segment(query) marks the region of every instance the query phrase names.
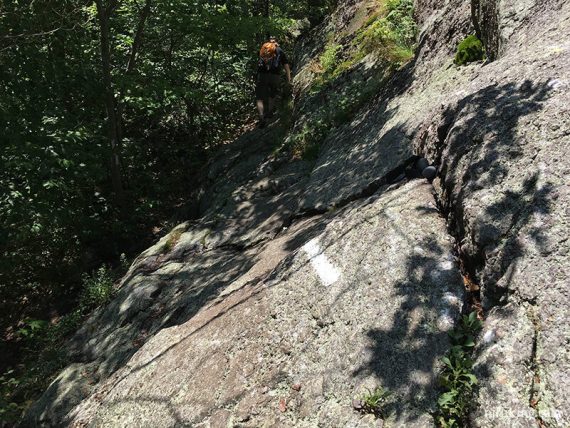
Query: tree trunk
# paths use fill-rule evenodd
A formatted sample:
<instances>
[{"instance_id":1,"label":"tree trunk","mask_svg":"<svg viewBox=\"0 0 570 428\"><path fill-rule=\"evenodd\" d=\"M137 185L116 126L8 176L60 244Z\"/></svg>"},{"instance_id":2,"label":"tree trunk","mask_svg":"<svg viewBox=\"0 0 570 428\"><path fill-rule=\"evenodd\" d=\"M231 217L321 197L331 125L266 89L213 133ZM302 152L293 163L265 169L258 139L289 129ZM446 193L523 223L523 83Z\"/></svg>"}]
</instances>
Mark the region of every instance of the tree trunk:
<instances>
[{"instance_id":1,"label":"tree trunk","mask_svg":"<svg viewBox=\"0 0 570 428\"><path fill-rule=\"evenodd\" d=\"M135 33L131 50L125 71L125 76L127 76L135 70L136 62L138 53L142 44L145 24L147 19L150 14L152 0L146 0L145 4L141 12ZM122 141L123 133L122 122L123 124L123 105L122 100L125 88L121 85L121 86L116 97L116 112L118 128L118 135L119 141Z\"/></svg>"},{"instance_id":2,"label":"tree trunk","mask_svg":"<svg viewBox=\"0 0 570 428\"><path fill-rule=\"evenodd\" d=\"M270 0L262 0L263 4L263 16L267 18L269 18L270 14Z\"/></svg>"},{"instance_id":3,"label":"tree trunk","mask_svg":"<svg viewBox=\"0 0 570 428\"><path fill-rule=\"evenodd\" d=\"M102 4L104 0L95 0L100 28L101 62L102 60L102 73L104 89L104 97L107 114L109 138L111 152L110 167L112 187L118 206L122 211L125 206L125 198L122 180L120 150L121 144L119 116L116 109L116 102L115 95L112 83L111 68L110 25L110 17L116 5L116 0L112 0L106 5Z\"/></svg>"},{"instance_id":4,"label":"tree trunk","mask_svg":"<svg viewBox=\"0 0 570 428\"><path fill-rule=\"evenodd\" d=\"M136 62L137 55L140 48L142 44L144 29L147 19L150 14L151 8L151 0L146 0L145 4L141 12L135 35L126 70L126 74L130 74L134 70Z\"/></svg>"}]
</instances>

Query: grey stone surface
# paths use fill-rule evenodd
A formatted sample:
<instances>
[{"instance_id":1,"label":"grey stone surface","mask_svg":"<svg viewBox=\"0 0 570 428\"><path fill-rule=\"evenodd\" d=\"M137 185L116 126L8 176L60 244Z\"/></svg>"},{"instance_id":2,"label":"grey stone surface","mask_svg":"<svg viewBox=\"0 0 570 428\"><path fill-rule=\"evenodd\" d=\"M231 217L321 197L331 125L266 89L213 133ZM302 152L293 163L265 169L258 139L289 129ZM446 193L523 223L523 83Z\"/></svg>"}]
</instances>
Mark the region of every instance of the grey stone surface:
<instances>
[{"instance_id":1,"label":"grey stone surface","mask_svg":"<svg viewBox=\"0 0 570 428\"><path fill-rule=\"evenodd\" d=\"M480 427L502 426L509 420L509 426L516 427L537 427L536 411L529 405L535 375L532 370L533 352L533 343L536 335L533 320L532 308L518 305L509 305L500 308L494 308L488 315L478 346L478 358L475 368L475 372L479 379L484 379L485 384L481 390L479 399L481 404L471 416L473 426Z\"/></svg>"},{"instance_id":2,"label":"grey stone surface","mask_svg":"<svg viewBox=\"0 0 570 428\"><path fill-rule=\"evenodd\" d=\"M411 143L423 121L432 109L449 99L449 93L455 91L462 83L466 83L473 69L449 70L450 57L453 53L454 47L461 39L463 30L469 28L470 6L464 2L447 2L444 6L432 4L424 5L425 9L417 13L425 12L427 23L421 28L420 47L415 61L390 78L376 96L349 123L332 130L323 144L316 164L306 185L300 208L304 211L321 210L341 205L354 198L374 191L386 176L415 154ZM364 87L369 79L378 77L385 73L385 64L381 58L367 57L331 90L339 93L348 92L347 97L355 96L360 87ZM345 21L361 24L365 21L358 9L347 8ZM300 69L303 73L302 86L310 84L311 63L307 60ZM326 100L307 98L308 107L301 103L299 110L312 110L312 102L326 102ZM300 117L296 124L299 128L303 126L304 118ZM309 52L314 52L311 45L302 47ZM345 33L338 32L340 43ZM361 8L368 4L362 1ZM355 85L354 81L363 81Z\"/></svg>"},{"instance_id":3,"label":"grey stone surface","mask_svg":"<svg viewBox=\"0 0 570 428\"><path fill-rule=\"evenodd\" d=\"M474 426L535 426L540 421L547 426L567 426L570 420L568 396L562 392L568 390L570 375L569 341L568 314L568 279L570 272L567 239L570 229L568 211L569 198L568 175L570 111L570 44L570 4L558 2L535 6L530 15L527 1L509 5L518 11L509 15L516 31L510 35L498 60L480 68L457 96L451 96L425 124L415 140L416 149L441 166L441 179L435 183L439 197L449 214L450 227L460 241L460 253L473 274L481 282L484 307L492 312L486 326L492 325L494 316L501 316L504 328L511 332L499 339L496 347L509 362L494 364L496 355L484 353L479 364L489 366L491 377L482 376L478 410L473 416ZM497 384L495 370L505 370L506 384ZM529 313L533 313L534 329L529 329ZM532 358L521 359L516 356L533 354ZM511 334L522 339L513 342ZM509 303L504 309L492 308Z\"/></svg>"},{"instance_id":4,"label":"grey stone surface","mask_svg":"<svg viewBox=\"0 0 570 428\"><path fill-rule=\"evenodd\" d=\"M563 47L557 43L570 37L570 8L566 5L562 14L550 14L547 27L544 16L528 26L523 32L536 34L532 45L528 41L505 52L500 60L485 67L486 71L475 78L471 84L472 92L454 105L447 106L445 113L453 117L444 145L441 162L444 167L441 196L450 205L452 222L462 240L461 249L479 275L483 288L484 304L489 308L498 303L512 302L518 314L526 301L534 305L540 333L537 338L536 376L540 379L540 387L535 398L528 395L529 381L517 384L517 395L526 397L527 408L534 399L535 417L552 426L564 426L570 419L568 397L560 392L568 389L570 366L568 347L570 332L565 321L568 316L568 281L570 266L566 245L570 225L567 213L569 197L568 175L570 99L568 89L570 62L570 46ZM496 401L487 391L494 387L483 380L480 406L493 409ZM506 353L530 352L527 344L505 344ZM512 424L527 426L527 414L521 411L518 418L505 418ZM523 372L529 361L518 361L516 371ZM508 322L518 325L517 316L513 315Z\"/></svg>"},{"instance_id":5,"label":"grey stone surface","mask_svg":"<svg viewBox=\"0 0 570 428\"><path fill-rule=\"evenodd\" d=\"M534 9L539 8L538 12L541 13L540 9L549 8L555 8L563 3L556 0L548 2L539 2L535 0L472 0L472 6L473 20L477 34L482 40L485 46L487 57L492 60L494 60L501 56L509 50L509 43L512 38L516 38L527 33L524 31L518 31L525 23L531 13L537 13Z\"/></svg>"},{"instance_id":6,"label":"grey stone surface","mask_svg":"<svg viewBox=\"0 0 570 428\"><path fill-rule=\"evenodd\" d=\"M142 423L157 426L206 424L221 420L241 421L240 425L253 427L279 424L286 426L379 426L375 418L363 418L352 409L352 398L380 384L396 395L387 410L386 426L431 426L429 413L435 401L438 360L447 349L447 333L461 308L462 281L452 254L452 241L445 233L445 224L434 208L430 185L415 182L383 191L379 195L318 220L310 227L288 230L281 235L282 247L295 240L304 244L282 261L266 280L247 282L203 309L186 322L158 332L130 360L127 365L98 387L94 394L74 410L74 424L92 424L96 426L133 426ZM313 228L322 229L316 237L309 234Z\"/></svg>"},{"instance_id":7,"label":"grey stone surface","mask_svg":"<svg viewBox=\"0 0 570 428\"><path fill-rule=\"evenodd\" d=\"M182 224L135 260L114 302L93 315L68 346L75 363L66 369L28 413L24 426L42 425L101 426L387 426L433 426L438 361L447 348L446 333L461 305L461 278L452 251L454 245L467 272L479 282L487 319L476 350L476 371L481 386L469 423L477 427L569 426L570 348L568 280L570 273L570 3L560 0L544 1L480 0L496 13L497 23L482 21L501 40L496 61L457 67L452 64L456 44L472 31L470 2L417 0L416 13L421 32L415 60L397 72L351 122L331 130L315 163L289 160L275 153L274 138L278 123L247 134L225 148L211 162L200 205L200 219ZM297 55L295 93L300 127L317 104L304 92L312 82L311 61L322 50L329 30L339 43L348 43L366 19L369 1L345 1L334 15L301 42ZM424 179L385 186L383 178L413 155L423 156L439 170L432 188ZM385 422L356 412L351 402L366 390L380 385L395 393ZM382 67L370 56L350 76L360 78ZM447 219L447 227L436 207L436 200Z\"/></svg>"},{"instance_id":8,"label":"grey stone surface","mask_svg":"<svg viewBox=\"0 0 570 428\"><path fill-rule=\"evenodd\" d=\"M70 409L80 404L91 392L96 381L94 377L94 372L97 368L96 364L71 364L62 371L50 385L41 398L32 404L27 413L26 418L22 421L21 426L60 426L64 424L64 419Z\"/></svg>"}]
</instances>

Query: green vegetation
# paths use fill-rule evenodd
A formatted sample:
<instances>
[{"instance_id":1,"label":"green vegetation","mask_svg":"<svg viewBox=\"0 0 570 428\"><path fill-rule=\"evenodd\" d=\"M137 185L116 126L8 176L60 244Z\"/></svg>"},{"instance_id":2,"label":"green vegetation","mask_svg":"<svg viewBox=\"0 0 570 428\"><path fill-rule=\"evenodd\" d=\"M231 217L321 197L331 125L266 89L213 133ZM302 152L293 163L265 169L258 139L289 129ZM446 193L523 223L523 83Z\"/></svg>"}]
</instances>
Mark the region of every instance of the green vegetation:
<instances>
[{"instance_id":1,"label":"green vegetation","mask_svg":"<svg viewBox=\"0 0 570 428\"><path fill-rule=\"evenodd\" d=\"M338 60L339 54L341 49L341 45L335 43L331 43L325 47L325 49L319 59L323 74L328 74L335 70Z\"/></svg>"},{"instance_id":2,"label":"green vegetation","mask_svg":"<svg viewBox=\"0 0 570 428\"><path fill-rule=\"evenodd\" d=\"M287 144L295 157L312 160L317 158L322 143L333 128L349 123L354 116L380 88L393 71L413 57L417 28L413 19L413 0L380 0L376 11L372 13L368 20L358 31L350 45L345 49L331 38L313 65L313 70L317 75L311 87L311 93L318 107L309 114L309 120L289 137ZM383 60L381 69L368 78L357 77L345 78L347 72L355 67L370 53Z\"/></svg>"},{"instance_id":3,"label":"green vegetation","mask_svg":"<svg viewBox=\"0 0 570 428\"><path fill-rule=\"evenodd\" d=\"M321 119L311 121L307 124L304 125L301 131L294 134L292 136L288 142L290 146L293 157L314 162L318 157L320 149L320 145L328 133L328 129L325 122Z\"/></svg>"},{"instance_id":4,"label":"green vegetation","mask_svg":"<svg viewBox=\"0 0 570 428\"><path fill-rule=\"evenodd\" d=\"M332 129L350 121L357 111L370 100L370 97L378 90L381 85L382 81L374 79L369 82L356 81L344 88L341 92L328 94L328 103L323 105L316 111L312 113L309 119L300 130L292 132L286 141L285 147L289 147L292 153L293 157L311 161L317 160L321 145Z\"/></svg>"},{"instance_id":5,"label":"green vegetation","mask_svg":"<svg viewBox=\"0 0 570 428\"><path fill-rule=\"evenodd\" d=\"M83 274L83 279L84 289L80 296L78 311L83 316L94 308L104 305L110 301L114 293L114 281L110 270L104 266L103 266L91 275Z\"/></svg>"},{"instance_id":6,"label":"green vegetation","mask_svg":"<svg viewBox=\"0 0 570 428\"><path fill-rule=\"evenodd\" d=\"M399 45L412 50L415 46L418 31L417 26L413 18L414 13L413 0L388 0L387 4L388 14L386 18L389 23L394 34L393 39Z\"/></svg>"},{"instance_id":7,"label":"green vegetation","mask_svg":"<svg viewBox=\"0 0 570 428\"><path fill-rule=\"evenodd\" d=\"M308 18L314 25L335 5L333 0L276 0L267 2L269 17L263 16L260 2L249 0L141 0L95 0L91 2L74 1L25 0L4 2L0 16L0 222L0 352L3 356L0 367L4 386L20 378L33 359L47 342L39 338L54 331L53 319L64 337L85 317L85 308L106 297L106 287L92 289L87 297L84 274L103 264L118 268L122 252L131 257L157 239L148 231L163 229L167 219L198 190L201 170L217 146L234 138L253 113L253 81L261 36L270 33L278 35L286 50L290 50L289 31L297 20ZM169 251L176 242L168 240L165 250ZM29 398L19 398L18 406Z\"/></svg>"},{"instance_id":8,"label":"green vegetation","mask_svg":"<svg viewBox=\"0 0 570 428\"><path fill-rule=\"evenodd\" d=\"M386 417L385 411L385 407L387 403L388 398L392 395L390 392L381 387L377 387L372 391L368 390L367 393L362 396L360 401L362 407L361 411L365 413L370 413L382 418Z\"/></svg>"},{"instance_id":9,"label":"green vegetation","mask_svg":"<svg viewBox=\"0 0 570 428\"><path fill-rule=\"evenodd\" d=\"M260 2L249 0L168 0L95 0L91 4L75 0L26 0L6 3L0 15L0 108L0 217L0 309L1 353L12 356L0 368L0 420L13 422L23 408L41 392L67 360L64 343L92 311L113 297L115 272L126 268L122 254L133 255L154 240L148 231L163 226L167 218L199 188L199 174L215 148L233 138L253 112L253 77L261 35L271 32L279 36L286 50L291 50L287 34L295 20L307 18L315 25L335 5L335 0L276 0L269 3L270 18L260 15ZM321 144L332 128L348 123L397 67L412 56L415 34L410 0L382 0L375 14L346 49L331 40L318 58L319 73L312 102L321 106L299 130L287 137L293 122L293 102L285 96L276 139L298 157L315 160ZM346 73L371 52L386 59L386 68L367 78L345 79ZM173 233L166 241L162 251L171 252L182 233Z\"/></svg>"},{"instance_id":10,"label":"green vegetation","mask_svg":"<svg viewBox=\"0 0 570 428\"><path fill-rule=\"evenodd\" d=\"M483 60L485 57L485 53L483 45L476 35L470 35L464 39L458 46L454 61L456 65L460 66L471 62Z\"/></svg>"},{"instance_id":11,"label":"green vegetation","mask_svg":"<svg viewBox=\"0 0 570 428\"><path fill-rule=\"evenodd\" d=\"M22 321L20 327L15 333L16 339L22 343L25 356L17 368L8 370L0 376L0 421L8 423L14 423L31 400L46 389L58 371L69 363L65 350L64 343L78 328L88 315L95 309L108 303L113 296L115 291L113 275L110 269L103 266L90 275L83 275L82 281L83 285L78 304L76 309L57 320L50 322L28 318Z\"/></svg>"},{"instance_id":12,"label":"green vegetation","mask_svg":"<svg viewBox=\"0 0 570 428\"><path fill-rule=\"evenodd\" d=\"M439 427L448 428L465 426L465 420L473 401L474 389L477 384L477 379L472 372L473 362L471 358L472 349L475 345L475 336L482 327L482 323L477 319L476 311L467 316L463 316L459 325L449 334L452 346L442 361L444 365L439 381L444 389L438 400L439 411L436 419Z\"/></svg>"},{"instance_id":13,"label":"green vegetation","mask_svg":"<svg viewBox=\"0 0 570 428\"><path fill-rule=\"evenodd\" d=\"M413 51L417 34L417 27L413 19L413 0L386 0L380 7L379 11L372 15L368 22L360 31L355 40L359 48L355 58L361 58L369 53L377 52L391 62L400 63L408 61L413 55Z\"/></svg>"},{"instance_id":14,"label":"green vegetation","mask_svg":"<svg viewBox=\"0 0 570 428\"><path fill-rule=\"evenodd\" d=\"M392 66L398 66L410 60L413 56L417 33L417 27L413 19L413 0L380 0L377 9L369 18L365 24L358 31L345 55L345 59L340 57L341 46L333 41L328 43L320 57L316 69L320 75L312 89L317 92L321 90L331 81L337 78L360 62L367 54L374 54L379 56Z\"/></svg>"}]
</instances>

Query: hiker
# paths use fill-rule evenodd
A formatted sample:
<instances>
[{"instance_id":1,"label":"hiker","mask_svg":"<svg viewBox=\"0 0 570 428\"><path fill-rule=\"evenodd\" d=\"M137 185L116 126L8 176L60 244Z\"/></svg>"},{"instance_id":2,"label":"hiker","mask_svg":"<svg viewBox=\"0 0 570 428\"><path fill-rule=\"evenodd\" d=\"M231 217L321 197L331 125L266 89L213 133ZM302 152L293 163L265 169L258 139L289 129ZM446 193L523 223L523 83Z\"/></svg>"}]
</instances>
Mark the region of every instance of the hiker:
<instances>
[{"instance_id":1,"label":"hiker","mask_svg":"<svg viewBox=\"0 0 570 428\"><path fill-rule=\"evenodd\" d=\"M279 91L281 66L285 69L287 77L288 83L291 84L291 72L288 60L283 50L280 48L276 38L272 36L267 42L262 45L259 58L256 88L256 99L259 116L259 127L263 128L266 124L268 119L272 118L274 113L275 99Z\"/></svg>"}]
</instances>

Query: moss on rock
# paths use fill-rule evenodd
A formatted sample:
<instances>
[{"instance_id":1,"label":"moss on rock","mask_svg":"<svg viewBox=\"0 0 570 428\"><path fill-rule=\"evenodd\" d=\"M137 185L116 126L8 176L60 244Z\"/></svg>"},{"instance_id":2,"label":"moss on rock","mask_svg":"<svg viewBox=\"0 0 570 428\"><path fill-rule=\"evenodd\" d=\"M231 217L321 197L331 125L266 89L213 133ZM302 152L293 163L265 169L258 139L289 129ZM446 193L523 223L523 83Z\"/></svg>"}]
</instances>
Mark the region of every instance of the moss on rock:
<instances>
[{"instance_id":1,"label":"moss on rock","mask_svg":"<svg viewBox=\"0 0 570 428\"><path fill-rule=\"evenodd\" d=\"M476 61L483 60L485 56L485 51L482 43L480 39L475 35L470 35L464 39L458 46L454 61L456 65L460 66L472 62Z\"/></svg>"}]
</instances>

